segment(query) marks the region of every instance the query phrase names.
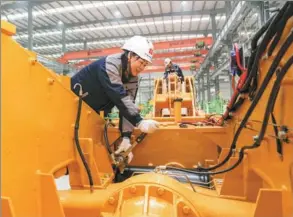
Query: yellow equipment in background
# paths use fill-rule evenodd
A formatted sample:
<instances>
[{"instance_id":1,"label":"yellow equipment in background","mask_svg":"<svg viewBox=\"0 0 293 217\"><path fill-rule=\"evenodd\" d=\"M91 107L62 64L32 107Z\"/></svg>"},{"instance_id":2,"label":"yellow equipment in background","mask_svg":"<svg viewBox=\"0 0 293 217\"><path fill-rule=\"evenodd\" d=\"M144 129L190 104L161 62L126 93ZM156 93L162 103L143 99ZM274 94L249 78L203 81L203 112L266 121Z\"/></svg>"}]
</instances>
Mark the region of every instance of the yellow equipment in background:
<instances>
[{"instance_id":1,"label":"yellow equipment in background","mask_svg":"<svg viewBox=\"0 0 293 217\"><path fill-rule=\"evenodd\" d=\"M195 116L195 112L196 106L195 107L194 86L194 78L191 76L186 76L183 82L181 82L176 74L172 73L165 79L161 78L155 79L154 102L153 117L174 117L176 122L181 121L181 116Z\"/></svg>"},{"instance_id":2,"label":"yellow equipment in background","mask_svg":"<svg viewBox=\"0 0 293 217\"><path fill-rule=\"evenodd\" d=\"M259 63L259 90L263 87L271 67L276 63L279 68L269 81L254 109L251 109L255 101L246 100L241 107L224 126L211 126L207 124L183 125L174 121L163 121L159 131L149 135L133 150L135 157L131 165L142 166L153 166L154 170L149 170L144 174L135 174L122 182L114 183L115 172L112 168L113 158L109 155L103 137L105 121L85 104L80 104L81 100L68 89L68 79L56 75L38 62L35 54L26 50L13 40L11 36L15 33L15 27L8 23L1 21L1 67L2 81L1 104L2 108L1 125L2 134L1 143L1 190L2 216L9 217L100 217L171 217L288 217L293 215L293 156L292 133L293 123L292 112L293 100L292 35L293 21L291 17L287 23L272 54L268 55L270 45L263 51ZM57 191L54 179L69 173L71 190ZM210 181L206 182L207 186L191 181L191 174L201 176L209 176ZM267 123L264 117L268 108L273 108L274 118L277 124ZM240 134L238 140L234 141L236 131L251 112ZM113 141L118 131L112 126L109 130L109 141ZM206 117L202 116L192 120L208 124ZM260 133L265 124L266 129L265 134ZM81 114L77 115L79 105L81 105ZM276 136L274 127L279 128ZM200 169L193 168L197 166L201 163ZM231 149L231 144L235 143L235 147Z\"/></svg>"}]
</instances>

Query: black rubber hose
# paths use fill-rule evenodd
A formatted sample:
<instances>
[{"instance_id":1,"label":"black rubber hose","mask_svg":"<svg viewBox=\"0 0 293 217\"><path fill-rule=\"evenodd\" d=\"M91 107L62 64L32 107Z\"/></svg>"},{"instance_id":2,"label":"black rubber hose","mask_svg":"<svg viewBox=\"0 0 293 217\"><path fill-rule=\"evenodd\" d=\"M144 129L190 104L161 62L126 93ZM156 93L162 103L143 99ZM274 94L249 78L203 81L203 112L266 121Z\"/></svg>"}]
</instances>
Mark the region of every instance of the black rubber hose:
<instances>
[{"instance_id":1,"label":"black rubber hose","mask_svg":"<svg viewBox=\"0 0 293 217\"><path fill-rule=\"evenodd\" d=\"M114 126L115 126L113 123L109 122L107 122L104 127L104 138L107 150L108 150L108 152L110 155L113 154L112 150L109 143L108 134L108 127L109 125ZM116 140L117 141L120 137Z\"/></svg>"},{"instance_id":2,"label":"black rubber hose","mask_svg":"<svg viewBox=\"0 0 293 217\"><path fill-rule=\"evenodd\" d=\"M293 40L293 32L292 32L282 46L279 51L276 57L271 65L269 70L258 92L255 98L249 108L239 127L236 132L228 154L223 161L213 167L205 168L200 167L199 169L201 170L208 171L216 169L220 167L225 164L229 160L233 153L233 149L235 149L236 145L236 143L241 132L253 111L262 95L264 91L272 77L279 63L286 52L287 50L290 46Z\"/></svg>"},{"instance_id":3,"label":"black rubber hose","mask_svg":"<svg viewBox=\"0 0 293 217\"><path fill-rule=\"evenodd\" d=\"M248 78L251 71L251 68L255 61L255 57L257 49L257 45L258 41L265 31L267 31L268 28L276 15L271 17L270 18L265 24L254 36L251 42L251 54L248 62L247 71L247 76ZM234 98L234 102L233 102L229 112L232 112L244 103L244 98L241 98L241 96L239 100L239 93L238 96ZM246 92L246 88L244 91L242 87L242 89L238 89L238 92L241 93ZM258 83L257 82L257 77L255 77L254 80L254 84ZM229 117L229 115L225 117L224 120L227 120ZM248 79L249 78L245 79L248 80ZM254 86L256 86L255 84Z\"/></svg>"},{"instance_id":4,"label":"black rubber hose","mask_svg":"<svg viewBox=\"0 0 293 217\"><path fill-rule=\"evenodd\" d=\"M280 38L283 33L284 28L288 20L292 15L293 10L292 6L293 5L288 3L288 7L286 7L286 9L283 15L280 20L276 23L276 35L274 32L274 37L270 47L269 47L267 55L269 56L273 53L269 53L272 52L274 50ZM251 88L250 86L249 92L249 96L252 100L255 95L255 91L257 90L258 81L258 77L257 74L258 66L256 69L255 76L252 77Z\"/></svg>"},{"instance_id":5,"label":"black rubber hose","mask_svg":"<svg viewBox=\"0 0 293 217\"><path fill-rule=\"evenodd\" d=\"M234 111L238 110L239 106L240 108L243 103L245 99L246 98L240 97L239 96L237 100L233 105L233 106L230 110L230 112L236 112Z\"/></svg>"},{"instance_id":6,"label":"black rubber hose","mask_svg":"<svg viewBox=\"0 0 293 217\"><path fill-rule=\"evenodd\" d=\"M264 137L266 130L267 126L266 128L265 122L267 124L271 114L275 105L275 102L277 98L281 85L282 80L284 77L290 66L292 65L293 61L293 55L287 62L282 69L278 75L273 87L270 95L266 110L264 115L263 122L259 135L258 142L262 141Z\"/></svg>"},{"instance_id":7,"label":"black rubber hose","mask_svg":"<svg viewBox=\"0 0 293 217\"><path fill-rule=\"evenodd\" d=\"M267 30L271 23L275 17L277 15L275 15L271 17L270 18L258 31L254 36L251 41L251 54L248 61L247 71L248 73L250 72L252 67L255 60L255 56L256 54L258 41L261 37Z\"/></svg>"},{"instance_id":8,"label":"black rubber hose","mask_svg":"<svg viewBox=\"0 0 293 217\"><path fill-rule=\"evenodd\" d=\"M273 112L272 110L271 116L272 122L274 125L273 127L276 138L277 151L279 155L280 156L282 157L283 156L282 143L282 142L279 137L279 131L277 125L276 119L273 113Z\"/></svg>"},{"instance_id":9,"label":"black rubber hose","mask_svg":"<svg viewBox=\"0 0 293 217\"><path fill-rule=\"evenodd\" d=\"M79 95L78 107L77 114L74 131L74 135L76 147L77 149L84 166L85 167L89 182L91 191L93 190L93 186L94 184L93 179L91 173L91 171L88 165L82 150L80 146L79 139L79 125L81 112L82 104L82 95Z\"/></svg>"},{"instance_id":10,"label":"black rubber hose","mask_svg":"<svg viewBox=\"0 0 293 217\"><path fill-rule=\"evenodd\" d=\"M251 58L253 62L251 70L249 69L248 77L247 77L246 81L240 91L241 92L246 92L251 84L252 78L256 77L257 75L258 67L258 62L261 56L265 50L272 38L275 34L277 29L277 24L283 15L289 4L287 1L280 11L274 18L270 24L264 37L259 46L254 57L252 58Z\"/></svg>"},{"instance_id":11,"label":"black rubber hose","mask_svg":"<svg viewBox=\"0 0 293 217\"><path fill-rule=\"evenodd\" d=\"M256 50L257 48L258 41L265 32L266 32L272 21L275 17L277 15L273 15L275 16L270 17L268 21L256 32L251 41L251 48L252 50Z\"/></svg>"},{"instance_id":12,"label":"black rubber hose","mask_svg":"<svg viewBox=\"0 0 293 217\"><path fill-rule=\"evenodd\" d=\"M115 124L111 122L109 122L105 124L104 129L104 138L107 150L108 150L108 152L110 155L114 153L113 152L111 148L114 145L120 140L121 136L121 135L110 145L108 137L108 126L110 125L114 127L115 127Z\"/></svg>"},{"instance_id":13,"label":"black rubber hose","mask_svg":"<svg viewBox=\"0 0 293 217\"><path fill-rule=\"evenodd\" d=\"M270 94L263 120L262 126L256 142L251 146L245 146L241 148L240 152L240 156L241 156L241 154L243 159L244 151L247 149L252 149L256 148L260 146L260 143L263 139L267 128L268 120L269 122L270 112L272 115L272 110L273 112L275 104L281 85L281 83L284 77L288 71L288 69L292 66L293 62L293 55L286 63L280 72L281 73L278 73L276 81L275 81Z\"/></svg>"},{"instance_id":14,"label":"black rubber hose","mask_svg":"<svg viewBox=\"0 0 293 217\"><path fill-rule=\"evenodd\" d=\"M290 4L286 11L282 20L283 21L279 23L277 29L277 33L272 42L268 50L268 56L271 56L282 35L284 29L286 25L288 19L292 16L293 12L293 9L292 4Z\"/></svg>"},{"instance_id":15,"label":"black rubber hose","mask_svg":"<svg viewBox=\"0 0 293 217\"><path fill-rule=\"evenodd\" d=\"M263 140L267 127L269 118L269 114L273 111L275 103L276 100L280 89L281 83L285 75L290 67L293 63L293 57L291 57L284 66L280 73L278 75L270 94L269 101L268 99L266 110L264 115L264 119L258 138L254 144L250 146L245 146L241 148L239 153L239 157L236 163L230 167L226 169L220 171L212 172L201 172L190 170L179 168L168 166L165 168L177 170L179 171L192 173L200 175L213 175L225 173L230 171L237 167L242 161L244 157L244 151L248 149L252 149L256 148L260 146L260 142Z\"/></svg>"},{"instance_id":16,"label":"black rubber hose","mask_svg":"<svg viewBox=\"0 0 293 217\"><path fill-rule=\"evenodd\" d=\"M269 41L270 40L266 40L265 38L270 37L272 27L275 27L276 24L279 20L283 14L283 13L286 9L288 5L288 3L286 3L279 12L279 13L271 17L266 23L256 34L252 40L251 43L252 54L250 60L249 58L248 70L250 73L252 65L257 61L258 61L260 56L257 57L259 58L256 58L256 52L258 52L258 55L260 55L263 53L258 51L261 46L266 47L266 46ZM257 43L259 39L263 34L266 30L267 31L260 45L258 46L257 47ZM244 85L243 89L247 89L246 85ZM266 44L263 43L266 42ZM264 50L264 49L265 48L261 49Z\"/></svg>"}]
</instances>

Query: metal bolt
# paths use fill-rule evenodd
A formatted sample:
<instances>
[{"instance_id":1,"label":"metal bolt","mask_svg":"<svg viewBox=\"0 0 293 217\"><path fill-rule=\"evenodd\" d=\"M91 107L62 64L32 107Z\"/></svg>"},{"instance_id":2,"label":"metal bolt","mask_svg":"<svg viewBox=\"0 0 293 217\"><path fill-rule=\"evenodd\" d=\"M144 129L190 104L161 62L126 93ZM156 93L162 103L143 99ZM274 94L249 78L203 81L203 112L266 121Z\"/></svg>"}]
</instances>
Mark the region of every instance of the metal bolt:
<instances>
[{"instance_id":1,"label":"metal bolt","mask_svg":"<svg viewBox=\"0 0 293 217\"><path fill-rule=\"evenodd\" d=\"M188 206L184 206L182 209L184 215L188 215L190 212L190 208Z\"/></svg>"},{"instance_id":2,"label":"metal bolt","mask_svg":"<svg viewBox=\"0 0 293 217\"><path fill-rule=\"evenodd\" d=\"M282 130L278 132L278 137L283 141L287 141L288 137L287 139L287 135L286 131Z\"/></svg>"},{"instance_id":3,"label":"metal bolt","mask_svg":"<svg viewBox=\"0 0 293 217\"><path fill-rule=\"evenodd\" d=\"M29 61L32 65L35 65L37 61L36 58L32 57L31 58L30 56Z\"/></svg>"},{"instance_id":4,"label":"metal bolt","mask_svg":"<svg viewBox=\"0 0 293 217\"><path fill-rule=\"evenodd\" d=\"M162 188L158 188L157 192L159 196L162 196L164 194L165 190Z\"/></svg>"},{"instance_id":5,"label":"metal bolt","mask_svg":"<svg viewBox=\"0 0 293 217\"><path fill-rule=\"evenodd\" d=\"M135 186L131 186L130 189L129 189L132 194L135 194L136 192L136 187Z\"/></svg>"},{"instance_id":6,"label":"metal bolt","mask_svg":"<svg viewBox=\"0 0 293 217\"><path fill-rule=\"evenodd\" d=\"M53 84L55 80L52 78L48 78L47 80L48 84L52 85Z\"/></svg>"},{"instance_id":7,"label":"metal bolt","mask_svg":"<svg viewBox=\"0 0 293 217\"><path fill-rule=\"evenodd\" d=\"M256 141L260 138L258 137L260 136L256 135L254 137L253 135L253 140Z\"/></svg>"},{"instance_id":8,"label":"metal bolt","mask_svg":"<svg viewBox=\"0 0 293 217\"><path fill-rule=\"evenodd\" d=\"M112 195L110 198L109 196L108 202L111 206L112 205L115 203L115 199Z\"/></svg>"}]
</instances>

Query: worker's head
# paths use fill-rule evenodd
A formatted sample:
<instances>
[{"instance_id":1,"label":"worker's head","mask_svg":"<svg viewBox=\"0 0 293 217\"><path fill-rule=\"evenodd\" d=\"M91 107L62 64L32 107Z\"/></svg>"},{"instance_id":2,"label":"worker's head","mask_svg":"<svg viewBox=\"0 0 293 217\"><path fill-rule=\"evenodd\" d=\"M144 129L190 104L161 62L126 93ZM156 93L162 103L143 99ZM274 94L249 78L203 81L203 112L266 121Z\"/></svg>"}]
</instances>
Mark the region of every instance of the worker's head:
<instances>
[{"instance_id":1,"label":"worker's head","mask_svg":"<svg viewBox=\"0 0 293 217\"><path fill-rule=\"evenodd\" d=\"M171 66L172 62L170 58L166 58L164 61L165 68L167 68Z\"/></svg>"},{"instance_id":2,"label":"worker's head","mask_svg":"<svg viewBox=\"0 0 293 217\"><path fill-rule=\"evenodd\" d=\"M126 41L124 45L122 47L123 50L128 51L128 60L130 69L132 76L136 76L145 69L146 66L152 62L153 50L154 49L153 45L147 38L140 36L133 36L133 37Z\"/></svg>"}]
</instances>

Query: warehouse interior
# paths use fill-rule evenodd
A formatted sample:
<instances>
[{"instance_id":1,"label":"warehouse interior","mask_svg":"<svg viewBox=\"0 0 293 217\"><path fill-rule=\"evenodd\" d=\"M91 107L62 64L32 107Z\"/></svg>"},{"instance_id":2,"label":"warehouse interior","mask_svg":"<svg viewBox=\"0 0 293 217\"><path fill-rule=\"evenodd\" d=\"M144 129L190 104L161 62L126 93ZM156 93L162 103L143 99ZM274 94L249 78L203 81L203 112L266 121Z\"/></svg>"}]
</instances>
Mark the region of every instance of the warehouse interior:
<instances>
[{"instance_id":1,"label":"warehouse interior","mask_svg":"<svg viewBox=\"0 0 293 217\"><path fill-rule=\"evenodd\" d=\"M1 6L1 20L7 20L16 25L17 33L13 38L24 47L38 53L41 62L58 73L73 73L90 61L96 60L104 54L99 54L77 58L68 59L68 64L62 64L58 60L63 54L84 50L92 51L122 46L126 39L133 35L144 35L154 42L168 41L170 45L163 49L155 50L158 54L158 65L151 65L155 67L162 67L162 62L164 58L170 57L183 68L184 74L196 76L196 85L198 92L198 101L206 104L218 95L226 101L231 97L231 73L229 73L229 60L232 43L237 43L243 48L245 52L249 52L249 44L253 35L272 15L276 9L281 7L284 3L283 1L260 1L246 2L236 8L238 1L136 1L100 2L80 1L24 2L4 1ZM147 70L141 75L142 79L138 95L139 103L143 104L151 99L153 90L153 78L162 76L164 68ZM195 44L189 43L188 39L212 37L216 46L212 46L212 51L200 59L202 66L191 62L196 50ZM172 48L172 41L183 45ZM213 66L212 70L207 70L208 66ZM171 56L165 54L171 52Z\"/></svg>"},{"instance_id":2,"label":"warehouse interior","mask_svg":"<svg viewBox=\"0 0 293 217\"><path fill-rule=\"evenodd\" d=\"M206 1L1 1L1 8L1 150L2 216L12 217L35 216L79 217L83 216L120 217L171 217L229 217L288 217L293 216L293 153L292 138L293 120L291 112L293 84L292 52L293 4L289 1ZM86 101L87 94L91 95L80 81L73 87L73 78L84 69L88 69L109 56L126 51L122 48L134 36L141 36L153 45L152 58L137 76L135 95L133 101L138 110L140 120L133 124L130 109L123 114L121 105L112 98L99 111ZM117 155L125 139L124 126L125 121L132 124L127 149ZM166 75L169 64L179 66L185 78L180 80L178 71ZM71 93L77 84L80 85L80 93ZM110 102L114 106L108 113L105 108ZM98 103L105 99L95 98ZM121 76L121 84L126 85ZM24 197L33 198L29 202ZM143 120L147 125L141 127Z\"/></svg>"}]
</instances>

